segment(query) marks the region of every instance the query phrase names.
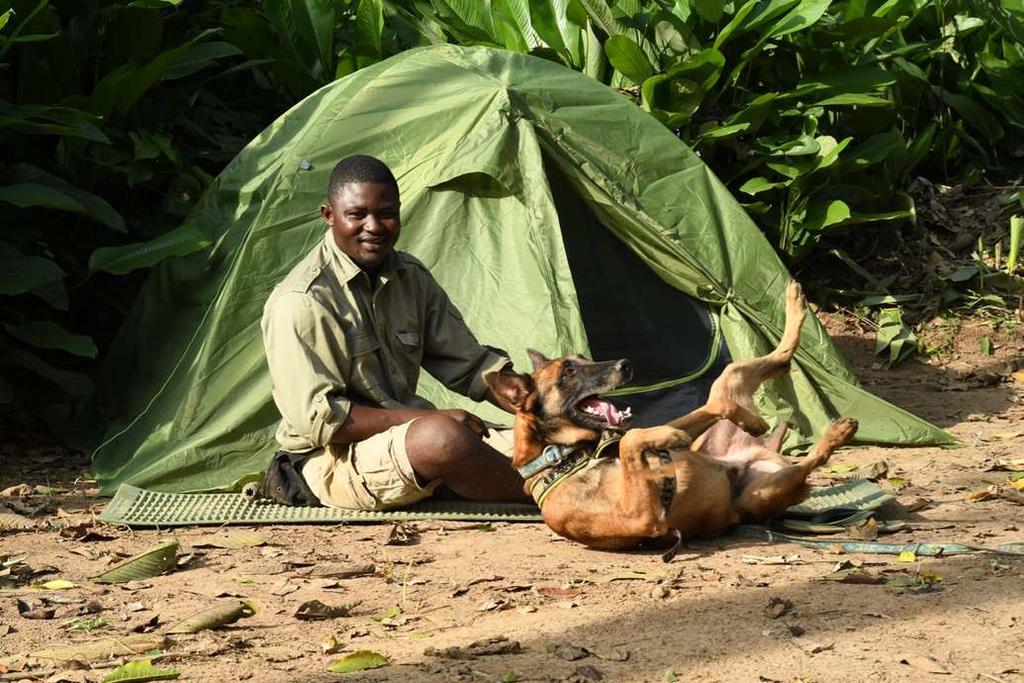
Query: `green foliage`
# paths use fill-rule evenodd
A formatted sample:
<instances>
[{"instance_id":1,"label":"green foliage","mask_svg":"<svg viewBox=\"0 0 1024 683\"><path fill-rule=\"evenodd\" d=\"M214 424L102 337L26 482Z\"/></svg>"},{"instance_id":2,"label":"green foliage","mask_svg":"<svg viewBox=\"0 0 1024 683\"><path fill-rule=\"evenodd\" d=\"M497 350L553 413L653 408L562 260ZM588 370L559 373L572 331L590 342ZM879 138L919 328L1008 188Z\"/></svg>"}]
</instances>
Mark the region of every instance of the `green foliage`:
<instances>
[{"instance_id":1,"label":"green foliage","mask_svg":"<svg viewBox=\"0 0 1024 683\"><path fill-rule=\"evenodd\" d=\"M17 400L17 411L4 406L8 418L38 414L55 426L68 414L67 402L90 395L95 359L111 338L140 282L139 272L167 257L186 254L209 245L209 238L179 224L217 172L286 104L282 86L260 71L265 66L246 59L240 46L224 40L225 16L242 4L232 1L183 4L180 0L107 0L73 3L44 0L0 0L0 205L6 229L0 237L0 376L0 404ZM319 37L327 55L333 54L333 31Z\"/></svg>"},{"instance_id":2,"label":"green foliage","mask_svg":"<svg viewBox=\"0 0 1024 683\"><path fill-rule=\"evenodd\" d=\"M0 402L17 401L25 414L46 411L52 425L67 413L55 410L63 397L88 395L94 360L108 344L147 267L207 247L211 240L182 220L221 168L267 123L318 87L411 47L445 42L501 47L555 61L619 89L690 144L733 191L794 269L831 254L871 287L865 294L890 307L903 301L849 256L861 242L900 242L917 209L907 186L919 174L935 181L975 180L983 174L1019 178L1024 144L1024 3L1017 0L481 0L93 0L0 0L0 207L8 227L0 238L0 374ZM955 299L968 286L999 283L1008 291L1020 291L1014 274L1023 223L1013 219L1007 268L976 264L971 274L944 274ZM915 345L896 308L885 308L878 323L892 361ZM974 301L980 306L995 305L983 292Z\"/></svg>"}]
</instances>

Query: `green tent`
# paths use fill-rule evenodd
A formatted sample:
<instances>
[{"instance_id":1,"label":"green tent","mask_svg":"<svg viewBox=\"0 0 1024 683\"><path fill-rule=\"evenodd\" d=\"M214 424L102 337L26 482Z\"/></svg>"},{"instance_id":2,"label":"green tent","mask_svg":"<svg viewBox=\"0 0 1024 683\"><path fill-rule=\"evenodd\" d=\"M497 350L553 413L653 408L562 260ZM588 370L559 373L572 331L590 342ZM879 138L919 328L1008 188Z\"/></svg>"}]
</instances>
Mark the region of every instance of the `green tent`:
<instances>
[{"instance_id":1,"label":"green tent","mask_svg":"<svg viewBox=\"0 0 1024 683\"><path fill-rule=\"evenodd\" d=\"M113 347L102 375L99 408L109 419L105 438L94 454L94 473L107 493L123 482L168 491L195 491L227 488L263 469L274 449L273 432L277 418L258 325L264 302L273 287L325 234L318 212L334 162L352 153L374 154L393 167L402 192L403 232L399 246L427 264L482 342L507 349L519 367L528 367L524 350L633 358L638 375L623 402L645 406L647 418L687 409L726 358L748 358L769 351L781 332L787 271L746 213L697 156L664 127L617 92L587 77L540 58L490 49L443 45L406 52L321 88L274 122L227 166L185 222L212 242L210 249L164 263L150 275ZM862 390L815 319L809 316L791 378L771 382L758 396L765 414L792 422L806 438L840 414L860 419L859 441L888 444L950 443L949 435ZM437 404L469 408L495 420L509 416L452 395L424 374L418 393Z\"/></svg>"}]
</instances>

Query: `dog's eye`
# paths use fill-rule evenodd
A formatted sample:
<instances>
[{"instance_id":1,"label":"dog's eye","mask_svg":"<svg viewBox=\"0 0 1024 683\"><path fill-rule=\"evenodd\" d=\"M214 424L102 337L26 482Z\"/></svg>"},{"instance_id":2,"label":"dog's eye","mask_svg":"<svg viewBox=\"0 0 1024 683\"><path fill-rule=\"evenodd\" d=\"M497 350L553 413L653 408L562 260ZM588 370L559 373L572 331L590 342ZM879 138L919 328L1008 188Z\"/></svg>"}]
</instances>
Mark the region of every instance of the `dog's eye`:
<instances>
[{"instance_id":1,"label":"dog's eye","mask_svg":"<svg viewBox=\"0 0 1024 683\"><path fill-rule=\"evenodd\" d=\"M563 366L562 370L562 374L563 378L572 376L575 372L575 368L573 364L567 362Z\"/></svg>"}]
</instances>

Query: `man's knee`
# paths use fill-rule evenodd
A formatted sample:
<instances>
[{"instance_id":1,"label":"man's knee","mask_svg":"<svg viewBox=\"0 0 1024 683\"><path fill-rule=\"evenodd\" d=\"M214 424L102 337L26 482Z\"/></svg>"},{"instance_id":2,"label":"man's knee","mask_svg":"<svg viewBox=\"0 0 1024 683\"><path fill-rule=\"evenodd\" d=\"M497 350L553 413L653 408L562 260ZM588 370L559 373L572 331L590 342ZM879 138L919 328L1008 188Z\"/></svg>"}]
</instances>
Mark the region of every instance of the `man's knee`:
<instances>
[{"instance_id":1,"label":"man's knee","mask_svg":"<svg viewBox=\"0 0 1024 683\"><path fill-rule=\"evenodd\" d=\"M438 475L437 470L443 470L456 465L464 458L471 457L480 444L480 438L467 427L446 415L439 413L431 416L419 418L410 425L406 437L406 452L413 466L417 471L432 470L433 477Z\"/></svg>"}]
</instances>

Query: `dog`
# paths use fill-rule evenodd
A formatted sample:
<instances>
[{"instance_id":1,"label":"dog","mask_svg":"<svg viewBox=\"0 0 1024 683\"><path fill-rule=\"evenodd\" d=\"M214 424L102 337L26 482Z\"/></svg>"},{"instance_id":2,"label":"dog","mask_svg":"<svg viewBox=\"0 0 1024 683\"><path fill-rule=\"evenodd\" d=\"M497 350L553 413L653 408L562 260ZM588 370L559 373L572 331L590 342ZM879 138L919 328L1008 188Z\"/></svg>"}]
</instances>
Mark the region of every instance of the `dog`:
<instances>
[{"instance_id":1,"label":"dog","mask_svg":"<svg viewBox=\"0 0 1024 683\"><path fill-rule=\"evenodd\" d=\"M630 381L632 373L629 360L594 362L578 356L549 359L534 350L527 351L535 369L511 382L493 383L492 388L515 411L513 464L524 477L526 490L539 503L544 520L557 534L596 549L622 550L650 541L680 543L684 539L720 536L739 523L765 523L806 498L810 489L805 479L856 433L857 422L847 417L834 421L804 459L794 464L778 453L786 425L767 440L760 438L769 426L756 410L752 394L763 381L786 374L798 345L807 306L800 285L793 280L786 289L786 324L778 347L765 356L729 364L711 387L707 404L660 427L628 429L629 409L621 410L599 396ZM617 447L617 457L607 457Z\"/></svg>"}]
</instances>

